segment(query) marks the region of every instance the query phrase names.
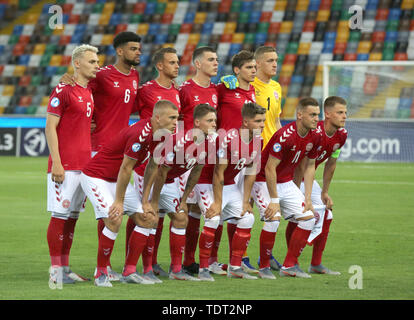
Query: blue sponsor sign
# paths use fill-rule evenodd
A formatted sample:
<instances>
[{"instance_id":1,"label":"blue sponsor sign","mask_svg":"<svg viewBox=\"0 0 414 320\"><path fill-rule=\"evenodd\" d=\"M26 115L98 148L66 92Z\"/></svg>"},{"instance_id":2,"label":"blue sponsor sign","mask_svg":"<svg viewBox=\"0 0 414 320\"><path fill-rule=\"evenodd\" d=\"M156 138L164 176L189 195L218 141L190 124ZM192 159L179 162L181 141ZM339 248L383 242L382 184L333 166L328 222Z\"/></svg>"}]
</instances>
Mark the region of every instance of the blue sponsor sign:
<instances>
[{"instance_id":1,"label":"blue sponsor sign","mask_svg":"<svg viewBox=\"0 0 414 320\"><path fill-rule=\"evenodd\" d=\"M380 162L414 162L414 122L374 121L350 121L348 120L345 127L348 132L348 138L345 144L342 148L339 158L340 161Z\"/></svg>"}]
</instances>

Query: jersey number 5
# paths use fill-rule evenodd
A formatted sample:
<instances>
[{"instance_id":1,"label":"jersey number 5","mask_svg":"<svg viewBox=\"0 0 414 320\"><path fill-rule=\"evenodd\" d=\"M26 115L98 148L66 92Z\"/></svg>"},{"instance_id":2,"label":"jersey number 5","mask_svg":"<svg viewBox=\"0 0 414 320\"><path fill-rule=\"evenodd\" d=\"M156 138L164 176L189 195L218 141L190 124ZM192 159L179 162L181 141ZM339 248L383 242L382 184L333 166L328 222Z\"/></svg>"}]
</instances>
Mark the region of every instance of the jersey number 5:
<instances>
[{"instance_id":1,"label":"jersey number 5","mask_svg":"<svg viewBox=\"0 0 414 320\"><path fill-rule=\"evenodd\" d=\"M87 102L87 109L86 116L89 117L90 117L92 112L92 108L90 107L91 103L92 102Z\"/></svg>"}]
</instances>

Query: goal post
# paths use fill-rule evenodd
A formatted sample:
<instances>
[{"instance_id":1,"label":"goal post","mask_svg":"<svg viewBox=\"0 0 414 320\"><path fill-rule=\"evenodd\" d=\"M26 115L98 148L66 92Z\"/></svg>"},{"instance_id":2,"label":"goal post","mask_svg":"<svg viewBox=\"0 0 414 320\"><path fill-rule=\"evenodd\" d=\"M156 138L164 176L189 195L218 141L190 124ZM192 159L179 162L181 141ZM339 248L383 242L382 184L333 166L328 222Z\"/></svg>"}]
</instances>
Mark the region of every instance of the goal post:
<instances>
[{"instance_id":1,"label":"goal post","mask_svg":"<svg viewBox=\"0 0 414 320\"><path fill-rule=\"evenodd\" d=\"M341 152L340 161L386 162L414 162L414 61L324 61L323 66L323 101L329 96L340 96L347 101L348 118L345 127L348 132L348 139Z\"/></svg>"},{"instance_id":2,"label":"goal post","mask_svg":"<svg viewBox=\"0 0 414 320\"><path fill-rule=\"evenodd\" d=\"M323 100L330 96L335 95L340 96L348 101L348 115L350 119L370 119L374 118L379 119L414 119L414 61L325 61L323 64Z\"/></svg>"}]
</instances>

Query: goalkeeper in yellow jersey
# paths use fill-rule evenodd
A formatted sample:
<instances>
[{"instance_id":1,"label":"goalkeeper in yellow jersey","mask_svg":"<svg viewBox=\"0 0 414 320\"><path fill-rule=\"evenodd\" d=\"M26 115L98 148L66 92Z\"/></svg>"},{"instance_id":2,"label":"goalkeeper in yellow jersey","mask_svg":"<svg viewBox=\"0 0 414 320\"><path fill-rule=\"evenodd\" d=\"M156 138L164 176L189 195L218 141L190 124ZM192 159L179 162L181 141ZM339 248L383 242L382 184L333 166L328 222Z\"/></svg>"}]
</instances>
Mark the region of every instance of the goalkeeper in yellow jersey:
<instances>
[{"instance_id":1,"label":"goalkeeper in yellow jersey","mask_svg":"<svg viewBox=\"0 0 414 320\"><path fill-rule=\"evenodd\" d=\"M282 127L280 120L281 108L282 90L280 84L272 79L276 75L277 69L277 64L278 56L275 48L268 46L261 46L256 49L254 55L257 70L255 79L251 84L255 87L256 103L266 109L266 114L265 127L262 133L263 141L263 149L267 143L276 131ZM250 263L249 258L246 253L242 260L242 266L245 271L251 273L259 273ZM238 82L236 77L230 75L222 77L221 81L228 87L229 87L231 82ZM277 260L271 255L271 268L274 270L279 270L281 266ZM231 83L232 87L239 85L236 83Z\"/></svg>"}]
</instances>

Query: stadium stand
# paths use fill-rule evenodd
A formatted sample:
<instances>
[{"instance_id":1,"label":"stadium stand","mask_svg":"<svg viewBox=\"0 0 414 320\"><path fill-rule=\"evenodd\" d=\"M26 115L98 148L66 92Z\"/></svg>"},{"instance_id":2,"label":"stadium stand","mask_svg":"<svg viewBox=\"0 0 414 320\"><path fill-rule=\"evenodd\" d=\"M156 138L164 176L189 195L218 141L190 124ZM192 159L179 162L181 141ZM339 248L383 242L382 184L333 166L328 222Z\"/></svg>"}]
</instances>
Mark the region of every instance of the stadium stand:
<instances>
[{"instance_id":1,"label":"stadium stand","mask_svg":"<svg viewBox=\"0 0 414 320\"><path fill-rule=\"evenodd\" d=\"M290 118L300 96L311 95L316 98L322 98L322 61L365 61L414 60L414 0L362 0L358 1L338 0L304 0L290 1L260 0L251 1L209 0L170 1L162 0L137 1L133 0L114 1L98 0L66 0L55 1L63 10L63 29L51 29L48 25L50 1L0 0L0 114L44 114L50 91L64 72L73 72L70 63L70 53L77 44L89 43L98 47L100 63L104 65L114 63L114 50L111 44L115 34L127 30L136 32L143 37L141 64L139 68L142 83L154 77L154 71L150 64L152 52L163 46L175 46L181 59L181 65L178 83L190 78L195 69L191 65L191 53L197 46L210 45L217 49L221 65L215 81L225 74L231 73L230 57L242 49L253 50L260 45L276 46L279 56L278 74L274 79L280 82L283 92L283 117ZM413 88L403 88L394 103L394 108L405 110L402 117L414 118ZM354 3L364 8L364 31L350 30L348 22L352 14L347 11Z\"/></svg>"}]
</instances>

